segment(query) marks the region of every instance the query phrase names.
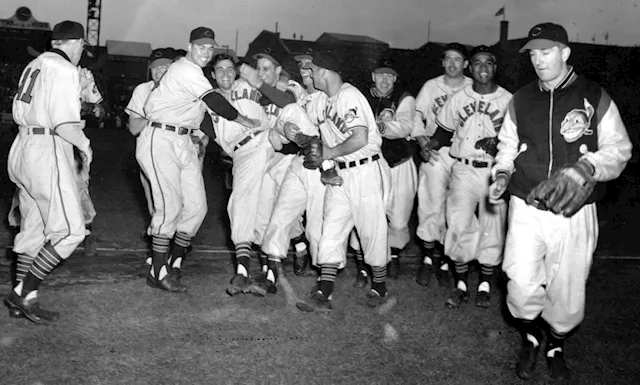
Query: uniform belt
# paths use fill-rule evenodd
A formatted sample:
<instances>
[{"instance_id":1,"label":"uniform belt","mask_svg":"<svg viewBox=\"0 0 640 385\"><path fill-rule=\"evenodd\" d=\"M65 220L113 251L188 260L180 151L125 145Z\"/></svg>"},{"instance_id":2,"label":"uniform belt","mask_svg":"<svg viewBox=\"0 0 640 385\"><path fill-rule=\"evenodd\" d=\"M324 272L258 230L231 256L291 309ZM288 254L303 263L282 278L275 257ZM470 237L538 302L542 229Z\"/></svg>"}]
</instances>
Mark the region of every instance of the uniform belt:
<instances>
[{"instance_id":1,"label":"uniform belt","mask_svg":"<svg viewBox=\"0 0 640 385\"><path fill-rule=\"evenodd\" d=\"M361 159L356 161L344 162L337 162L338 167L339 169L343 169L355 167L359 165L363 165L369 162L369 161L374 162L380 159L380 155L376 154L371 157Z\"/></svg>"},{"instance_id":2,"label":"uniform belt","mask_svg":"<svg viewBox=\"0 0 640 385\"><path fill-rule=\"evenodd\" d=\"M259 131L253 132L253 133L248 135L243 139L234 147L234 151L236 151L240 148L246 144L258 134L263 131L261 130Z\"/></svg>"},{"instance_id":3,"label":"uniform belt","mask_svg":"<svg viewBox=\"0 0 640 385\"><path fill-rule=\"evenodd\" d=\"M24 127L27 129L22 132L24 132L30 135L45 135L49 134L50 135L58 135L52 130L47 128L41 127Z\"/></svg>"},{"instance_id":4,"label":"uniform belt","mask_svg":"<svg viewBox=\"0 0 640 385\"><path fill-rule=\"evenodd\" d=\"M453 156L451 157L455 159L458 161L467 165L470 165L476 168L486 168L491 166L490 162L482 161L472 160L464 158L460 158Z\"/></svg>"},{"instance_id":5,"label":"uniform belt","mask_svg":"<svg viewBox=\"0 0 640 385\"><path fill-rule=\"evenodd\" d=\"M169 131L175 132L180 135L189 135L195 131L195 129L192 129L183 127L164 124L157 122L151 122L151 126L155 128L159 128L168 130Z\"/></svg>"}]
</instances>

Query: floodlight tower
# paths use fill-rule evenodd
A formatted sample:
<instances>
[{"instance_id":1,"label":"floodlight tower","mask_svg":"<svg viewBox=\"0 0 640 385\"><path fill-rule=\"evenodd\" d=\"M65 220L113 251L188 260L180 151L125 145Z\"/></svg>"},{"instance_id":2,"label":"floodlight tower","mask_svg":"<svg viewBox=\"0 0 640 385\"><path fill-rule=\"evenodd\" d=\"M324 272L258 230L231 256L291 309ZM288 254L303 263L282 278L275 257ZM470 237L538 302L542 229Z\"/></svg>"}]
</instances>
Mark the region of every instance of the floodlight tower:
<instances>
[{"instance_id":1,"label":"floodlight tower","mask_svg":"<svg viewBox=\"0 0 640 385\"><path fill-rule=\"evenodd\" d=\"M101 9L101 0L88 0L87 25L87 40L91 46L99 46L100 31Z\"/></svg>"}]
</instances>

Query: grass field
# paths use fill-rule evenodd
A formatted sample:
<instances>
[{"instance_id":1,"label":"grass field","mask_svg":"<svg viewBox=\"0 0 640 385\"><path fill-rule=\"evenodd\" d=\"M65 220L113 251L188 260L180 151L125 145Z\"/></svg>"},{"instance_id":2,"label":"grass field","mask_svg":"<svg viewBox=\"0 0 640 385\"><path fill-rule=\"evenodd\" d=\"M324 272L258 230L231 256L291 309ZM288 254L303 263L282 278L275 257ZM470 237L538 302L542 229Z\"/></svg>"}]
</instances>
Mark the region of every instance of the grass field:
<instances>
[{"instance_id":1,"label":"grass field","mask_svg":"<svg viewBox=\"0 0 640 385\"><path fill-rule=\"evenodd\" d=\"M142 279L134 277L146 246L138 237L148 221L134 157L134 140L125 132L88 132L96 155L92 171L91 191L98 213L94 226L98 237L99 257L84 258L77 252L44 283L39 294L45 306L64 313L56 325L41 327L0 314L0 384L441 384L520 384L513 370L520 340L515 329L511 327L497 289L490 309L477 308L471 303L455 311L444 308L448 293L435 287L425 289L413 282L417 250L414 242L407 248L401 280L390 282L389 288L397 304L381 315L363 305L364 292L351 288L355 273L350 266L338 275L333 313L325 316L298 312L281 290L277 296L262 299L249 296L229 297L224 291L233 271L229 251L223 176L212 148L204 171L210 211L195 241L196 251L187 264L184 279L190 290L187 295L173 295L149 288ZM609 185L607 199L600 205L601 233L597 255L588 286L586 319L575 336L567 342L567 360L576 384L633 384L640 375L640 309L634 304L640 289L640 261L632 258L640 254L640 240L637 236L638 177L631 167L620 180ZM6 157L0 160L2 195L0 212L7 212L13 190L6 176ZM286 275L299 298L304 298L314 280ZM534 384L550 383L542 356ZM7 268L0 268L0 294L9 293ZM11 245L11 237L5 223L0 229L0 246ZM0 150L7 154L10 141L0 139ZM623 256L631 259L607 259L612 256Z\"/></svg>"}]
</instances>

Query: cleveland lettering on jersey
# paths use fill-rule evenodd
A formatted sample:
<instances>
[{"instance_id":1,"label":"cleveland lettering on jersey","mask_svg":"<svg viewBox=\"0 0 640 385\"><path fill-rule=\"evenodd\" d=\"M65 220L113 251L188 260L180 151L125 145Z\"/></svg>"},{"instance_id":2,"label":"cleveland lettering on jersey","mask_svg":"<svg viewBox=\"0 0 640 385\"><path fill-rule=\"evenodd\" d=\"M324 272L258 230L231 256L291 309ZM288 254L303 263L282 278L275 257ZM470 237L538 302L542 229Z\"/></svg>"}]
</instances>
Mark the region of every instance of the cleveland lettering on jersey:
<instances>
[{"instance_id":1,"label":"cleveland lettering on jersey","mask_svg":"<svg viewBox=\"0 0 640 385\"><path fill-rule=\"evenodd\" d=\"M257 89L251 88L252 89L243 88L241 94L236 90L232 90L230 98L232 102L245 99L253 101L258 103L262 96L262 95Z\"/></svg>"},{"instance_id":2,"label":"cleveland lettering on jersey","mask_svg":"<svg viewBox=\"0 0 640 385\"><path fill-rule=\"evenodd\" d=\"M325 107L324 114L325 118L333 122L336 127L340 132L345 133L347 132L346 122L339 116L337 111L333 108L335 104L330 104ZM318 123L325 123L323 121Z\"/></svg>"},{"instance_id":3,"label":"cleveland lettering on jersey","mask_svg":"<svg viewBox=\"0 0 640 385\"><path fill-rule=\"evenodd\" d=\"M494 128L498 129L501 127L503 120L503 116L498 117L501 113L499 108L492 109L491 102L487 103L484 101L475 101L463 106L458 113L460 119L459 126L463 127L466 121L472 116L477 113L487 115L491 120L493 122Z\"/></svg>"},{"instance_id":4,"label":"cleveland lettering on jersey","mask_svg":"<svg viewBox=\"0 0 640 385\"><path fill-rule=\"evenodd\" d=\"M432 110L436 116L439 111L445 104L448 99L449 95L445 94L434 99Z\"/></svg>"}]
</instances>

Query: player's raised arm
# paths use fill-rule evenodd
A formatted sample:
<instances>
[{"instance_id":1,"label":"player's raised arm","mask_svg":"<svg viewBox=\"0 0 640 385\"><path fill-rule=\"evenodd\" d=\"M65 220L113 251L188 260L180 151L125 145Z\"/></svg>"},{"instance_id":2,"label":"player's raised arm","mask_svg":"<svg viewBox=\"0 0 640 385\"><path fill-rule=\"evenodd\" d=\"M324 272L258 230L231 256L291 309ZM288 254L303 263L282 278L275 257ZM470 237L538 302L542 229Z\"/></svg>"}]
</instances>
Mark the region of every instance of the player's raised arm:
<instances>
[{"instance_id":1,"label":"player's raised arm","mask_svg":"<svg viewBox=\"0 0 640 385\"><path fill-rule=\"evenodd\" d=\"M240 77L249 82L253 87L257 89L275 105L282 108L289 104L296 102L296 95L290 90L281 90L276 87L280 75L282 71L282 67L278 58L271 52L261 52L253 56L257 63L257 69L246 64L242 64L239 69Z\"/></svg>"}]
</instances>

